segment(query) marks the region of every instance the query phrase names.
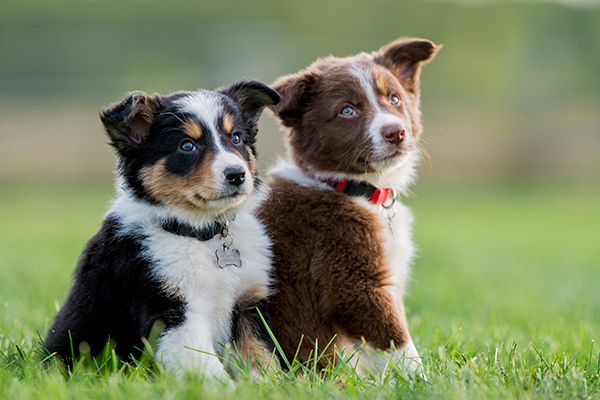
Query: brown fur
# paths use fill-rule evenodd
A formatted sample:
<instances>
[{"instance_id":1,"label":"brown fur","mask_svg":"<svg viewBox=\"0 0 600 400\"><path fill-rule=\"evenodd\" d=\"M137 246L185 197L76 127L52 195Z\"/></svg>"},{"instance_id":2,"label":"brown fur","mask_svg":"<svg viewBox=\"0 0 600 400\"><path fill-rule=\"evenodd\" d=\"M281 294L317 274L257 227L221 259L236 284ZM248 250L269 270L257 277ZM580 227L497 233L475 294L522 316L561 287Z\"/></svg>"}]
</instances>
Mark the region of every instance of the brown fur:
<instances>
[{"instance_id":1,"label":"brown fur","mask_svg":"<svg viewBox=\"0 0 600 400\"><path fill-rule=\"evenodd\" d=\"M198 168L189 177L180 177L169 174L166 170L164 160L140 170L140 177L145 187L152 196L163 204L185 211L194 212L206 205L206 200L210 200L219 196L219 191L214 188L217 182L212 171L211 166L213 159L212 155L207 155Z\"/></svg>"},{"instance_id":2,"label":"brown fur","mask_svg":"<svg viewBox=\"0 0 600 400\"><path fill-rule=\"evenodd\" d=\"M393 301L386 289L388 272L379 234L380 226L371 213L357 205L345 194L300 186L284 179L276 178L271 183L272 195L260 210L259 217L267 224L269 233L274 239L273 251L277 258L275 276L276 290L269 300L269 308L273 330L288 358L292 359L302 336L306 336L299 354L300 360L306 361L314 347L311 343L317 341L322 349L335 335L340 335L333 343L340 349L351 339L358 342L363 336L371 345L381 349L388 349L392 341L398 346L402 346L407 339ZM322 368L326 365L327 360L321 360ZM333 347L329 348L329 354L333 353Z\"/></svg>"},{"instance_id":3,"label":"brown fur","mask_svg":"<svg viewBox=\"0 0 600 400\"><path fill-rule=\"evenodd\" d=\"M439 48L430 42L417 39L401 39L372 54L363 53L349 58L328 57L318 60L304 71L279 78L272 86L282 95L283 101L273 108L283 125L292 128L286 138L290 158L300 167L320 171L360 174L366 172L373 172L369 167L368 147L363 134L372 119L374 111L369 105L360 85L349 71L352 66L359 65L370 70L374 78L376 92L380 106L410 122L413 134L417 139L422 129L420 122L418 80L422 63L433 57ZM335 118L346 105L354 106L363 118ZM397 106L390 105L389 98L393 93L401 99Z\"/></svg>"},{"instance_id":4,"label":"brown fur","mask_svg":"<svg viewBox=\"0 0 600 400\"><path fill-rule=\"evenodd\" d=\"M257 329L263 325L256 312L257 305L267 296L265 287L256 287L245 292L242 297L237 300L234 308L239 314L238 321L232 336L236 337L234 352L235 350L244 362L256 370L260 368L266 371L270 363L273 367L275 361L272 359L273 355L267 347L264 342L257 340Z\"/></svg>"},{"instance_id":5,"label":"brown fur","mask_svg":"<svg viewBox=\"0 0 600 400\"><path fill-rule=\"evenodd\" d=\"M234 124L234 120L232 115L225 113L222 120L224 129L227 133L231 133Z\"/></svg>"},{"instance_id":6,"label":"brown fur","mask_svg":"<svg viewBox=\"0 0 600 400\"><path fill-rule=\"evenodd\" d=\"M442 45L437 46L428 40L408 38L401 38L383 47L377 52L373 53L374 61L381 64L392 71L400 81L403 87L418 98L419 94L419 81L422 64L434 58L437 53L442 47Z\"/></svg>"},{"instance_id":7,"label":"brown fur","mask_svg":"<svg viewBox=\"0 0 600 400\"><path fill-rule=\"evenodd\" d=\"M196 122L189 120L184 123L183 129L188 136L193 139L196 140L200 139L202 135L202 129Z\"/></svg>"},{"instance_id":8,"label":"brown fur","mask_svg":"<svg viewBox=\"0 0 600 400\"><path fill-rule=\"evenodd\" d=\"M303 335L304 339L298 355L300 361L307 361L317 341L321 349L334 339L328 351L330 362L334 349L358 344L363 338L369 345L386 351L393 345L400 349L410 340L402 299L392 298L389 278L391 274L383 247L382 227L378 215L338 191L299 185L276 175L271 183L271 196L259 210L259 216L265 223L274 243L273 251L275 256L274 290L268 304L273 331L288 359L293 358ZM419 77L421 65L435 56L439 47L424 39L399 39L376 52L344 58L329 57L317 60L305 70L278 79L272 86L282 95L283 100L272 108L288 131L285 139L290 159L305 173L357 175L378 171L370 163L387 162L388 153L393 157L414 154L421 131L419 104ZM398 143L384 143L375 151L372 138L368 132L377 112L377 107L405 122L414 138ZM357 68L364 71L375 94L377 106L371 104L364 88L354 74ZM356 115L342 115L341 110L348 106L356 110ZM393 94L401 100L398 104L390 104ZM322 368L329 362L323 359L318 363Z\"/></svg>"}]
</instances>

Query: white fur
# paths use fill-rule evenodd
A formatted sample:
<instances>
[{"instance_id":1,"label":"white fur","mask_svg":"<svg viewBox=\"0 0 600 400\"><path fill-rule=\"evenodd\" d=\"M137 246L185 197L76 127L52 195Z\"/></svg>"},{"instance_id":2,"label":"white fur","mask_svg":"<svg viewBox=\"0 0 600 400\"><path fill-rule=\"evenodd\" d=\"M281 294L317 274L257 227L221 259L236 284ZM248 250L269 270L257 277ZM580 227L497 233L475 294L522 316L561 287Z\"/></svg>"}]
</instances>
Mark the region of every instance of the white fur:
<instances>
[{"instance_id":1,"label":"white fur","mask_svg":"<svg viewBox=\"0 0 600 400\"><path fill-rule=\"evenodd\" d=\"M414 180L416 175L416 167L419 157L414 148L415 140L406 122L398 116L383 110L378 101L373 85L373 78L370 71L356 63L349 65L349 70L359 81L369 101L376 112L374 118L369 122L366 134L371 140L374 156L385 155L389 150L381 132L385 126L397 124L406 130L405 144L408 151L392 161L372 162L370 166L376 171L359 174L347 174L323 171L308 171L313 175L320 178L349 179L367 182L377 187L393 189L397 194L406 194L409 186ZM386 210L382 207L371 204L368 200L361 197L351 197L355 203L368 210L378 219L382 227L380 235L390 274L391 285L385 287L393 299L399 315L404 314L403 298L410 275L410 268L415 251L412 236L413 214L409 208L396 199L393 209ZM421 359L409 334L409 340L403 348L398 348L394 354L382 356L367 344L362 348L357 367L364 370L381 369L390 361L403 364L407 369L414 372L422 370ZM270 173L308 187L318 187L324 190L335 190L328 185L308 175L298 167L287 162L280 160ZM361 343L353 343L345 352L350 355ZM395 212L392 219L387 218Z\"/></svg>"},{"instance_id":2,"label":"white fur","mask_svg":"<svg viewBox=\"0 0 600 400\"><path fill-rule=\"evenodd\" d=\"M268 175L276 175L280 177L294 182L302 186L311 187L319 187L325 189L330 188L329 186L322 182L312 177L307 175L291 164L287 161L283 159L279 159L275 165L269 170Z\"/></svg>"},{"instance_id":3,"label":"white fur","mask_svg":"<svg viewBox=\"0 0 600 400\"><path fill-rule=\"evenodd\" d=\"M219 117L223 111L222 105L219 99L215 93L208 91L198 91L191 94L180 99L176 102L182 111L194 115L206 124L213 137L216 146L219 151L224 151L220 136L217 129L217 122Z\"/></svg>"},{"instance_id":4,"label":"white fur","mask_svg":"<svg viewBox=\"0 0 600 400\"><path fill-rule=\"evenodd\" d=\"M390 284L386 289L395 301L398 313L403 313L403 298L409 278L411 265L415 250L412 238L412 227L414 219L412 212L408 207L397 200L392 209L386 210L381 206L377 206L371 203L366 199L361 197L351 197L355 203L370 211L380 223L382 227L380 235L383 239L383 246L390 274ZM280 160L271 173L304 186L320 187L324 190L335 190L324 183L303 173L299 168L289 163ZM397 354L391 356L401 361L411 371L416 371L421 364L419 355L409 335L409 341L405 347L397 349ZM367 357L362 356L361 367L368 369L373 360L370 360L376 352L372 348ZM396 213L390 221L387 217L392 211ZM382 362L374 362L377 367L381 367ZM367 364L364 364L365 360L369 360ZM352 352L347 349L347 354ZM390 360L383 358L385 362ZM385 185L381 187L391 187Z\"/></svg>"},{"instance_id":5,"label":"white fur","mask_svg":"<svg viewBox=\"0 0 600 400\"><path fill-rule=\"evenodd\" d=\"M392 209L386 209L381 206L374 205L364 198L358 197L352 197L353 201L370 210L379 220L382 227L380 235L383 239L383 247L386 257L388 268L390 272L389 280L391 285L384 287L390 294L397 308L398 313L404 313L403 299L409 279L411 266L415 251L412 235L412 229L414 217L409 207L396 200ZM409 341L404 347L398 348L392 358L396 362L402 362L406 368L413 372L421 367L421 359L409 333Z\"/></svg>"},{"instance_id":6,"label":"white fur","mask_svg":"<svg viewBox=\"0 0 600 400\"><path fill-rule=\"evenodd\" d=\"M262 184L253 189L252 195L241 196L210 201L206 209L198 209L195 211L186 211L161 205L155 205L150 208L148 212L154 219L177 219L179 222L187 224L197 229L201 229L213 223L216 218L223 220L232 220L238 212L251 212L258 207L258 206L268 194L268 187ZM117 198L134 198L132 191L122 177L117 175L115 183L115 190L117 194ZM138 210L131 205L122 204L121 207L130 208L129 213L124 211L120 214L126 219L138 217L132 215Z\"/></svg>"},{"instance_id":7,"label":"white fur","mask_svg":"<svg viewBox=\"0 0 600 400\"><path fill-rule=\"evenodd\" d=\"M219 151L216 155L211 167L213 173L217 180L220 191L226 193L228 184L226 181L224 174L224 170L228 167L242 167L245 173L245 181L238 187L241 192L250 194L252 192L254 184L254 180L245 161L243 160L237 155L228 151ZM212 208L220 209L224 208L220 201L213 201L208 204L209 208L214 209Z\"/></svg>"},{"instance_id":8,"label":"white fur","mask_svg":"<svg viewBox=\"0 0 600 400\"><path fill-rule=\"evenodd\" d=\"M241 211L229 226L229 233L233 239L231 247L240 250L242 268L230 267L219 269L214 252L221 247L218 236L206 242L169 233L163 230L160 223L163 209L138 201L126 195L121 195L114 203L108 214L119 216L122 224L120 234L131 233L144 236L142 243L144 254L151 262L152 273L161 281L166 289L177 293L188 303L183 324L163 333L159 341L157 352L164 365L171 370L194 368L220 378L227 376L217 356L202 354L187 347L215 355L222 354L223 347L229 339L232 309L237 299L249 290L258 290L266 296L271 264L271 243L261 223L247 211Z\"/></svg>"},{"instance_id":9,"label":"white fur","mask_svg":"<svg viewBox=\"0 0 600 400\"><path fill-rule=\"evenodd\" d=\"M212 162L211 169L216 181L216 185L215 189L226 194L228 185L222 172L228 167L242 167L245 172L245 180L239 188L241 192L248 194L252 192L254 184L254 180L246 162L237 155L231 152L226 150L221 142L222 138L217 129L218 120L223 112L221 101L213 92L207 91L198 91L190 94L180 99L176 102L182 111L194 115L207 126L215 144L214 161ZM223 210L242 204L245 199L238 197L237 199L227 198L226 199L208 200L205 209L209 211L208 219L214 219L214 211Z\"/></svg>"},{"instance_id":10,"label":"white fur","mask_svg":"<svg viewBox=\"0 0 600 400\"><path fill-rule=\"evenodd\" d=\"M422 359L419 355L411 338L408 342L402 349L397 349L393 352L383 352L365 343L363 343L355 357L349 361L362 375L367 373L380 378L385 376L389 368L400 367L411 373L417 373L424 377L424 373L422 363ZM352 353L354 353L356 348L362 343L356 343L352 348ZM344 351L348 355L348 348Z\"/></svg>"},{"instance_id":11,"label":"white fur","mask_svg":"<svg viewBox=\"0 0 600 400\"><path fill-rule=\"evenodd\" d=\"M373 145L373 156L377 157L387 154L389 151L388 147L384 140L382 133L383 128L387 126L396 124L401 126L407 133L405 139L408 145L412 139L407 123L400 117L392 113L387 112L381 108L377 96L373 87L373 78L371 72L367 69L353 63L348 70L355 76L360 83L371 105L376 112L372 120L370 121L367 133L370 138Z\"/></svg>"}]
</instances>

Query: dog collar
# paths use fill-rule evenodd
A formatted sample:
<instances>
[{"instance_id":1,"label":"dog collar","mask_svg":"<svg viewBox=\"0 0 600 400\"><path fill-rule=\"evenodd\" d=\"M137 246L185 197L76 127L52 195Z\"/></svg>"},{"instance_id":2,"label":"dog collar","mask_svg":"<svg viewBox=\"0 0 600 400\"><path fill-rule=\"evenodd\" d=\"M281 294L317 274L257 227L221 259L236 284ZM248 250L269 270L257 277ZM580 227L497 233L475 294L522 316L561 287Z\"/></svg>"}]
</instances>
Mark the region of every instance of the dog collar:
<instances>
[{"instance_id":1,"label":"dog collar","mask_svg":"<svg viewBox=\"0 0 600 400\"><path fill-rule=\"evenodd\" d=\"M161 226L167 232L186 237L193 237L201 241L207 241L215 237L216 235L224 233L227 227L225 223L216 220L214 223L203 229L198 229L194 228L189 225L181 223L173 219L171 219L166 221L162 222Z\"/></svg>"},{"instance_id":2,"label":"dog collar","mask_svg":"<svg viewBox=\"0 0 600 400\"><path fill-rule=\"evenodd\" d=\"M385 205L385 204L391 196L395 196L394 190L387 188L379 188L364 181L355 181L346 179L320 178L315 176L315 178L335 189L351 196L362 197L368 199L371 204L378 205Z\"/></svg>"},{"instance_id":3,"label":"dog collar","mask_svg":"<svg viewBox=\"0 0 600 400\"><path fill-rule=\"evenodd\" d=\"M240 252L237 248L230 248L233 243L233 239L229 233L228 223L217 221L203 229L197 229L185 224L180 223L172 219L162 222L161 226L164 230L171 233L182 236L195 238L201 241L207 241L220 234L219 243L223 246L215 251L216 262L219 268L223 269L229 266L234 266L238 268L242 268L242 262Z\"/></svg>"}]
</instances>

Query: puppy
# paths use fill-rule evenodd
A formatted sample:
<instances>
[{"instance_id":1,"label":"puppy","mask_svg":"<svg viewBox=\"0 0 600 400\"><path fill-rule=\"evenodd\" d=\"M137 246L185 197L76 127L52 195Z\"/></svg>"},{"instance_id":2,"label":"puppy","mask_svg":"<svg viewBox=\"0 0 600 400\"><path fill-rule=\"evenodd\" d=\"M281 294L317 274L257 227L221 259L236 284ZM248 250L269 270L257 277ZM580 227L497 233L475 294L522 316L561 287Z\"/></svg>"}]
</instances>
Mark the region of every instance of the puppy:
<instances>
[{"instance_id":1,"label":"puppy","mask_svg":"<svg viewBox=\"0 0 600 400\"><path fill-rule=\"evenodd\" d=\"M422 64L432 59L440 47L429 41L420 39L399 39L376 52L344 58L329 57L318 60L305 70L278 79L272 87L281 94L283 101L271 108L287 129L286 143L291 163L282 162L272 171L271 194L258 211L259 218L265 223L274 244L274 293L268 301L272 330L289 360L297 353L298 359L303 362L312 357L317 343L321 352L331 342L319 364L322 368L334 360L334 349L344 349L349 355L365 341L368 346L362 349L396 350L395 357L414 371L421 361L409 334L403 301L414 248L411 237L412 213L397 198L413 180L420 151L418 142L421 131L419 104L419 77Z\"/></svg>"},{"instance_id":2,"label":"puppy","mask_svg":"<svg viewBox=\"0 0 600 400\"><path fill-rule=\"evenodd\" d=\"M69 366L83 349L95 357L111 339L116 345L116 352L122 359L131 360L140 355L153 326L158 323L163 329L155 349L158 359L170 370L193 368L215 377L226 379L227 375L218 357L205 354L223 355L223 345L233 341L242 356L248 353L260 361L274 348L255 307L264 308L264 300L267 294L271 264L271 244L262 225L250 212L265 191L257 176L254 145L259 117L265 107L277 104L280 98L274 90L259 82L246 81L218 91L180 92L165 96L133 92L122 101L102 111L100 117L119 159L118 196L108 212L100 230L88 243L76 268L73 287L48 333L45 344L48 350L61 356Z\"/></svg>"}]
</instances>

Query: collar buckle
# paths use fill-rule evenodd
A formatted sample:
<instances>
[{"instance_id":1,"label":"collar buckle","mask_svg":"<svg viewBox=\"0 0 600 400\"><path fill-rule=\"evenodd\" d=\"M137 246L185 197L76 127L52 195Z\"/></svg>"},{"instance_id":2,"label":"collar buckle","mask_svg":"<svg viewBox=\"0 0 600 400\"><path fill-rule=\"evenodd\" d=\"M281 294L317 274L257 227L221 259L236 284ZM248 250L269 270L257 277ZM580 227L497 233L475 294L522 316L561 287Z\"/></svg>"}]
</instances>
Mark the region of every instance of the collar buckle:
<instances>
[{"instance_id":1,"label":"collar buckle","mask_svg":"<svg viewBox=\"0 0 600 400\"><path fill-rule=\"evenodd\" d=\"M393 197L392 204L387 207L385 204L393 193L392 189L385 188L381 189L379 188L375 188L369 200L373 204L377 205L381 205L385 208L391 207L395 201L395 197Z\"/></svg>"},{"instance_id":2,"label":"collar buckle","mask_svg":"<svg viewBox=\"0 0 600 400\"><path fill-rule=\"evenodd\" d=\"M381 205L385 208L389 208L394 205L396 197L396 193L394 190L387 188L378 188L364 181L355 181L346 179L320 178L313 174L312 177L339 191L352 196L363 197L368 199L371 204L377 205ZM392 202L388 205L385 204L392 196Z\"/></svg>"}]
</instances>

